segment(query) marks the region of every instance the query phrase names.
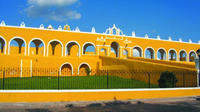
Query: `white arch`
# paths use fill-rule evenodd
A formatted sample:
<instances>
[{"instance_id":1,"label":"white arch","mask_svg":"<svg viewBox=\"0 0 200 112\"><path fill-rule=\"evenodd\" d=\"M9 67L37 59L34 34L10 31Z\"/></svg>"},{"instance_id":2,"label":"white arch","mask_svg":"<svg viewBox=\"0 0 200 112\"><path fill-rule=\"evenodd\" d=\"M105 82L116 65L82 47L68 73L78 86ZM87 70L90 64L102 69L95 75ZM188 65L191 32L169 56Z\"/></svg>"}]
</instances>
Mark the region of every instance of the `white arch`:
<instances>
[{"instance_id":1,"label":"white arch","mask_svg":"<svg viewBox=\"0 0 200 112\"><path fill-rule=\"evenodd\" d=\"M147 49L152 49L153 51L153 59L155 59L155 50L151 47L147 47L144 52L144 58L146 58L146 53L145 53Z\"/></svg>"},{"instance_id":2,"label":"white arch","mask_svg":"<svg viewBox=\"0 0 200 112\"><path fill-rule=\"evenodd\" d=\"M44 48L44 50L43 54L44 53L43 55L45 56L45 47L46 49L44 41L42 39L38 38L33 38L33 39L29 41L28 48L28 57L30 54L30 45L33 40L38 40L42 41L42 42L44 46L43 50Z\"/></svg>"},{"instance_id":3,"label":"white arch","mask_svg":"<svg viewBox=\"0 0 200 112\"><path fill-rule=\"evenodd\" d=\"M67 45L74 42L75 43L79 46L78 56L80 57L80 53L81 49L80 44L76 41L72 40L72 41L67 42L65 46L65 57L67 55L66 52L68 49L67 50Z\"/></svg>"},{"instance_id":4,"label":"white arch","mask_svg":"<svg viewBox=\"0 0 200 112\"><path fill-rule=\"evenodd\" d=\"M78 74L79 76L79 72L81 65L86 64L89 68L91 71L91 68L89 64L85 62L82 62L78 67Z\"/></svg>"},{"instance_id":5,"label":"white arch","mask_svg":"<svg viewBox=\"0 0 200 112\"><path fill-rule=\"evenodd\" d=\"M20 37L16 37L18 36L11 38L8 45L8 54L10 54L10 47L11 41L18 38L23 40L25 45L25 53L24 53L26 57L26 50L27 44L25 40L23 39L25 38Z\"/></svg>"},{"instance_id":6,"label":"white arch","mask_svg":"<svg viewBox=\"0 0 200 112\"><path fill-rule=\"evenodd\" d=\"M167 52L165 48L159 48L157 51L157 53L158 54L159 50L164 50L165 52L165 57L166 59L164 60L167 60ZM158 59L158 55L157 56L157 60Z\"/></svg>"},{"instance_id":7,"label":"white arch","mask_svg":"<svg viewBox=\"0 0 200 112\"><path fill-rule=\"evenodd\" d=\"M179 55L178 53L179 60L180 62L180 54L183 50L186 54L186 61L188 61L187 57L188 58L187 54L188 55L186 51L187 50L182 49L180 50L179 51Z\"/></svg>"},{"instance_id":8,"label":"white arch","mask_svg":"<svg viewBox=\"0 0 200 112\"><path fill-rule=\"evenodd\" d=\"M52 39L54 40L50 40L48 43L47 48L47 55L48 57L49 49L49 44L54 41L56 41L60 43L62 48L61 54L63 57L63 45L61 41L56 39Z\"/></svg>"},{"instance_id":9,"label":"white arch","mask_svg":"<svg viewBox=\"0 0 200 112\"><path fill-rule=\"evenodd\" d=\"M170 57L169 56L171 50L175 51L176 55L176 61L178 60L178 56L177 55L178 55L176 50L173 48L172 48L168 50L168 59L167 59L168 61Z\"/></svg>"},{"instance_id":10,"label":"white arch","mask_svg":"<svg viewBox=\"0 0 200 112\"><path fill-rule=\"evenodd\" d=\"M6 54L7 48L7 42L4 37L0 35L0 39L1 37L3 39L5 43L4 48L4 54Z\"/></svg>"},{"instance_id":11,"label":"white arch","mask_svg":"<svg viewBox=\"0 0 200 112\"><path fill-rule=\"evenodd\" d=\"M190 53L193 52L195 53L195 57L197 57L197 53L193 50L189 50L191 51L188 53L188 60L190 63Z\"/></svg>"},{"instance_id":12,"label":"white arch","mask_svg":"<svg viewBox=\"0 0 200 112\"><path fill-rule=\"evenodd\" d=\"M137 47L140 48L141 52L141 57L143 57L143 51L142 47L138 46L140 45L135 45L132 49L132 50Z\"/></svg>"},{"instance_id":13,"label":"white arch","mask_svg":"<svg viewBox=\"0 0 200 112\"><path fill-rule=\"evenodd\" d=\"M71 72L73 76L73 67L71 63L66 62L64 63L60 66L59 73L60 76L61 74L61 70L63 65L67 64L71 66L72 70Z\"/></svg>"},{"instance_id":14,"label":"white arch","mask_svg":"<svg viewBox=\"0 0 200 112\"><path fill-rule=\"evenodd\" d=\"M84 46L87 44L92 44L94 46L95 50L95 55L96 53L96 47L94 43L90 42L85 42L82 47L82 55L84 55Z\"/></svg>"}]
</instances>

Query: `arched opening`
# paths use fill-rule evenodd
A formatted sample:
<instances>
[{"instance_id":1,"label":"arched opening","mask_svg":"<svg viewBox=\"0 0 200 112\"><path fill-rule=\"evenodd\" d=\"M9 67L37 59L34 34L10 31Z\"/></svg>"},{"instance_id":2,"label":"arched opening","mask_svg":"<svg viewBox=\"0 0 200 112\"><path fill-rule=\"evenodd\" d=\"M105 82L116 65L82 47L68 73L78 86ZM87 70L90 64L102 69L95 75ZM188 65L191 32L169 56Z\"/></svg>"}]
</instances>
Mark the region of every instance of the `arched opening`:
<instances>
[{"instance_id":1,"label":"arched opening","mask_svg":"<svg viewBox=\"0 0 200 112\"><path fill-rule=\"evenodd\" d=\"M139 47L134 47L133 50L133 57L142 57L142 49Z\"/></svg>"},{"instance_id":2,"label":"arched opening","mask_svg":"<svg viewBox=\"0 0 200 112\"><path fill-rule=\"evenodd\" d=\"M128 50L124 49L123 52L124 57L125 55L125 58L128 58Z\"/></svg>"},{"instance_id":3,"label":"arched opening","mask_svg":"<svg viewBox=\"0 0 200 112\"><path fill-rule=\"evenodd\" d=\"M78 72L80 76L85 76L90 75L91 70L90 66L86 63L82 63L82 65L81 63L78 70L80 71Z\"/></svg>"},{"instance_id":4,"label":"arched opening","mask_svg":"<svg viewBox=\"0 0 200 112\"><path fill-rule=\"evenodd\" d=\"M187 54L183 49L181 52L180 50L179 57L180 61L187 61Z\"/></svg>"},{"instance_id":5,"label":"arched opening","mask_svg":"<svg viewBox=\"0 0 200 112\"><path fill-rule=\"evenodd\" d=\"M111 53L114 53L115 55L115 57L119 57L119 44L116 42L112 42L111 45Z\"/></svg>"},{"instance_id":6,"label":"arched opening","mask_svg":"<svg viewBox=\"0 0 200 112\"><path fill-rule=\"evenodd\" d=\"M23 38L18 37L14 37L16 38L11 39L9 45L9 54L16 54L25 55L26 53L26 43Z\"/></svg>"},{"instance_id":7,"label":"arched opening","mask_svg":"<svg viewBox=\"0 0 200 112\"><path fill-rule=\"evenodd\" d=\"M115 35L117 34L117 29L115 28L112 30L112 34Z\"/></svg>"},{"instance_id":8,"label":"arched opening","mask_svg":"<svg viewBox=\"0 0 200 112\"><path fill-rule=\"evenodd\" d=\"M159 49L157 53L157 59L160 60L166 60L166 51L163 49Z\"/></svg>"},{"instance_id":9,"label":"arched opening","mask_svg":"<svg viewBox=\"0 0 200 112\"><path fill-rule=\"evenodd\" d=\"M66 55L69 56L80 56L80 53L79 55L80 51L80 45L76 42L69 42L66 46Z\"/></svg>"},{"instance_id":10,"label":"arched opening","mask_svg":"<svg viewBox=\"0 0 200 112\"><path fill-rule=\"evenodd\" d=\"M95 55L96 53L95 47L93 43L87 43L83 45L83 55Z\"/></svg>"},{"instance_id":11,"label":"arched opening","mask_svg":"<svg viewBox=\"0 0 200 112\"><path fill-rule=\"evenodd\" d=\"M145 51L145 58L152 59L154 59L154 50L151 48L147 48Z\"/></svg>"},{"instance_id":12,"label":"arched opening","mask_svg":"<svg viewBox=\"0 0 200 112\"><path fill-rule=\"evenodd\" d=\"M5 50L6 43L2 37L0 37L0 54L1 54L5 53L6 49Z\"/></svg>"},{"instance_id":13,"label":"arched opening","mask_svg":"<svg viewBox=\"0 0 200 112\"><path fill-rule=\"evenodd\" d=\"M177 56L176 51L172 49L172 50L169 51L169 60L174 61L178 60L177 59Z\"/></svg>"},{"instance_id":14,"label":"arched opening","mask_svg":"<svg viewBox=\"0 0 200 112\"><path fill-rule=\"evenodd\" d=\"M48 47L49 51L48 52L49 56L62 56L62 52L63 48L62 50L63 47L61 42L56 40L52 40L54 41L50 41L50 44L49 42Z\"/></svg>"},{"instance_id":15,"label":"arched opening","mask_svg":"<svg viewBox=\"0 0 200 112\"><path fill-rule=\"evenodd\" d=\"M61 71L61 76L72 76L73 74L73 69L71 65L72 64L66 63L62 65L60 69Z\"/></svg>"},{"instance_id":16,"label":"arched opening","mask_svg":"<svg viewBox=\"0 0 200 112\"><path fill-rule=\"evenodd\" d=\"M192 50L189 54L189 60L190 62L194 62L196 57L196 53L193 51Z\"/></svg>"},{"instance_id":17,"label":"arched opening","mask_svg":"<svg viewBox=\"0 0 200 112\"><path fill-rule=\"evenodd\" d=\"M31 55L33 56L37 55L41 56L45 54L44 51L45 53L45 46L43 41L39 39L32 39L34 40L30 41L29 46L29 55Z\"/></svg>"},{"instance_id":18,"label":"arched opening","mask_svg":"<svg viewBox=\"0 0 200 112\"><path fill-rule=\"evenodd\" d=\"M107 56L107 50L105 48L101 48L100 53L100 55L105 56Z\"/></svg>"}]
</instances>

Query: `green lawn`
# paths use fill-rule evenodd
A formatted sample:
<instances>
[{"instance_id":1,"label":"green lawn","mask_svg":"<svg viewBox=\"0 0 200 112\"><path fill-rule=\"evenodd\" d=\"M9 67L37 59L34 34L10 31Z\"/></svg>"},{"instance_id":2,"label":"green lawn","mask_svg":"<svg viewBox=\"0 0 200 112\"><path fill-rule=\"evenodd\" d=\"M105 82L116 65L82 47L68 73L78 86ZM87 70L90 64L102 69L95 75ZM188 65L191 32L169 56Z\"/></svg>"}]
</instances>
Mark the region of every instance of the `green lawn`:
<instances>
[{"instance_id":1,"label":"green lawn","mask_svg":"<svg viewBox=\"0 0 200 112\"><path fill-rule=\"evenodd\" d=\"M59 89L97 89L116 88L147 88L149 87L148 83L142 82L137 80L127 79L119 77L113 76L109 76L107 79L107 76L70 76L66 77L39 77L21 78L5 78L3 82L3 79L0 79L0 89L3 89L3 86L4 84L4 89ZM159 86L155 85L151 84L151 87L157 87Z\"/></svg>"}]
</instances>

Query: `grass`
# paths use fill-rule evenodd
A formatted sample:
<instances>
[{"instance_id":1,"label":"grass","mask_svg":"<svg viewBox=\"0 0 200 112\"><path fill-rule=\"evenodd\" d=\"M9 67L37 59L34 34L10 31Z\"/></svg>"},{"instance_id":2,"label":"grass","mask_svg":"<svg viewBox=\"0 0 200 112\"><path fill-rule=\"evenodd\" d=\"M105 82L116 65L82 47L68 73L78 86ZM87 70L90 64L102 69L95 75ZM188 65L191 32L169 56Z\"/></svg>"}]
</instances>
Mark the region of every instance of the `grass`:
<instances>
[{"instance_id":1,"label":"grass","mask_svg":"<svg viewBox=\"0 0 200 112\"><path fill-rule=\"evenodd\" d=\"M70 76L66 77L39 77L19 78L5 78L3 82L3 79L0 79L0 89L43 89L86 89L98 89L115 88L119 89L120 88L147 88L149 87L148 83L142 82L137 80L127 79L115 76L108 76L110 77L104 76ZM157 85L151 84L151 87L158 87ZM3 83L4 81L4 85Z\"/></svg>"}]
</instances>

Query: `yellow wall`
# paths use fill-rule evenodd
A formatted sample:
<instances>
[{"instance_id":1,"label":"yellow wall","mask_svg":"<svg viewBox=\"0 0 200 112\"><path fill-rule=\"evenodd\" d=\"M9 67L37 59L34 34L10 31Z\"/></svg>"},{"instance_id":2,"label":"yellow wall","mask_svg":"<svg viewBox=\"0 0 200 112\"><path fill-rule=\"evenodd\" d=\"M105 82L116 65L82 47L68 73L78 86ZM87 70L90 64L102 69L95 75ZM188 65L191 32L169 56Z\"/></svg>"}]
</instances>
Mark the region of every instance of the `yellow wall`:
<instances>
[{"instance_id":1,"label":"yellow wall","mask_svg":"<svg viewBox=\"0 0 200 112\"><path fill-rule=\"evenodd\" d=\"M200 89L194 88L188 88L183 89L175 89L151 90L123 90L119 91L111 90L113 91L108 90L92 91L84 91L86 90L80 91L72 91L70 92L64 91L50 92L52 91L42 92L39 91L35 92L14 92L16 91L10 92L0 92L0 101L1 103L18 102L55 102L74 101L86 101L111 100L123 100L138 99L142 99L161 98L167 98L178 97L195 96L199 96L200 94Z\"/></svg>"},{"instance_id":2,"label":"yellow wall","mask_svg":"<svg viewBox=\"0 0 200 112\"><path fill-rule=\"evenodd\" d=\"M170 49L175 49L177 52L177 57L179 57L179 53L181 50L185 50L187 54L187 63L185 63L183 67L194 68L194 63L188 63L189 52L194 51L200 48L199 44L168 41L153 39L147 39L143 38L131 37L119 35L110 35L104 34L90 33L67 31L63 31L43 29L29 28L24 28L5 26L0 26L0 37L5 39L6 46L5 47L6 53L4 54L1 53L0 66L14 66L21 67L21 62L24 62L23 67L25 67L25 61L32 61L32 67L55 67L60 68L62 64L66 63L70 63L73 67L73 69L78 71L79 67L81 63L86 63L90 66L92 70L96 70L101 68L105 64L101 65L102 61L98 56L104 56L105 52L101 52L101 48L104 48L108 57L115 57L115 54L112 52L110 47L112 42L117 42L119 45L119 59L126 59L127 57L126 55L123 55L123 50L128 50L128 58L133 56L133 48L136 46L140 46L142 49L142 57L144 57L145 49L150 47L155 50L155 59L157 59L157 50L160 48L165 48L167 55L168 60L168 53ZM19 38L25 40L25 47L22 47L22 52L19 56L17 47L10 47L9 42L14 38ZM33 47L29 48L29 43L31 43L33 39L39 39L43 42L44 47L39 48L39 53L40 54L36 55L36 48ZM87 52L83 55L83 45L89 42L95 45L95 53ZM67 55L66 50L67 43L72 42L77 43L71 47L70 56ZM55 48L55 53L52 57L52 47L50 43L54 41L59 42ZM165 63L167 61L158 61L154 62L147 60L139 60L139 61L152 62L153 65ZM182 66L180 63L175 63L171 65ZM145 64L141 65L137 64L134 66L145 66ZM131 43L126 43L127 39ZM107 62L111 64L113 63L107 60ZM31 65L29 62L27 66ZM122 63L126 66L128 64ZM170 65L171 63L167 63ZM142 67L137 67L140 68Z\"/></svg>"}]
</instances>

